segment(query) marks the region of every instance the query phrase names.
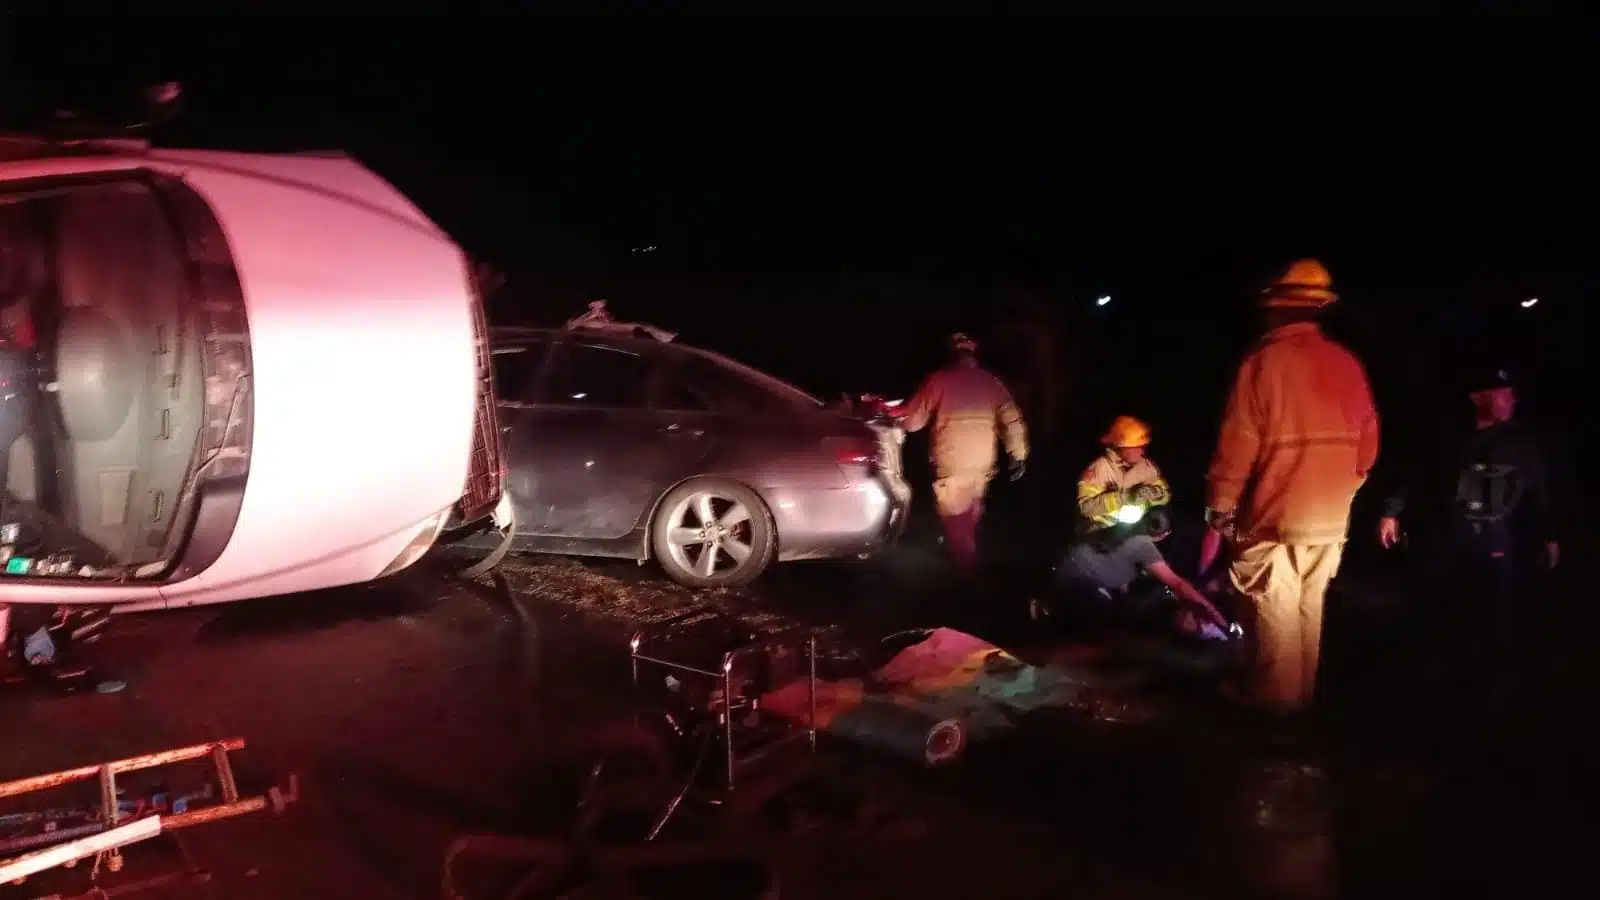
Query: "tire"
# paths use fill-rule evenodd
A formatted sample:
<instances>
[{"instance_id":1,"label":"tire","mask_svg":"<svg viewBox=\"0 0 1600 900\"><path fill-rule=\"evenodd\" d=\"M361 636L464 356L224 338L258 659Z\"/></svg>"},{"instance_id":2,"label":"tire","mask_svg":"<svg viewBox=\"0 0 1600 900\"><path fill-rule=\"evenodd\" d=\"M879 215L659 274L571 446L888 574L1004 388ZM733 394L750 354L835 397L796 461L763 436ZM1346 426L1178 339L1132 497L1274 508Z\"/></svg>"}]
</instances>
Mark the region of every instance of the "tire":
<instances>
[{"instance_id":1,"label":"tire","mask_svg":"<svg viewBox=\"0 0 1600 900\"><path fill-rule=\"evenodd\" d=\"M651 550L668 578L691 589L746 585L760 576L775 555L776 531L769 509L755 492L738 482L719 478L697 478L679 485L665 495L651 524ZM717 526L728 530L716 543L704 543L706 523L700 521L706 501L711 504L711 512ZM712 552L709 570L704 564L707 552ZM736 546L744 548L742 560L738 550L730 549Z\"/></svg>"}]
</instances>

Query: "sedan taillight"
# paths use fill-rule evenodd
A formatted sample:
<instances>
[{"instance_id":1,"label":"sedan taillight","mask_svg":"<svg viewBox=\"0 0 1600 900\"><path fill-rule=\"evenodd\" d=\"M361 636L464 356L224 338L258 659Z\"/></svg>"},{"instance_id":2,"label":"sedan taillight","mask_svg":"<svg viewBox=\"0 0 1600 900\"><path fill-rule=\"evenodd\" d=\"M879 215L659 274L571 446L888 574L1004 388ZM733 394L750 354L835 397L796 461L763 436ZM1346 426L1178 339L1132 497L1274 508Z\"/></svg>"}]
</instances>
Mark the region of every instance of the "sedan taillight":
<instances>
[{"instance_id":1,"label":"sedan taillight","mask_svg":"<svg viewBox=\"0 0 1600 900\"><path fill-rule=\"evenodd\" d=\"M835 461L848 475L871 474L880 466L879 451L876 442L865 438L831 438L826 441L833 452Z\"/></svg>"}]
</instances>

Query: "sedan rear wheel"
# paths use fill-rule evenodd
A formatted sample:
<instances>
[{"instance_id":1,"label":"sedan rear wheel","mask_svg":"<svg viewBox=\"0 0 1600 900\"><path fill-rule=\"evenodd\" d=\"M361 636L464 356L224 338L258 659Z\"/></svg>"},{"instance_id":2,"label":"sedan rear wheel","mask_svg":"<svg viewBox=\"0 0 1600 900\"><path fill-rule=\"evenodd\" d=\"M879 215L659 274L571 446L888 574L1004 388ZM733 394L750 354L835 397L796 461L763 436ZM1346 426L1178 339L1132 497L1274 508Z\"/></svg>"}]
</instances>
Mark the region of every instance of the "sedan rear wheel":
<instances>
[{"instance_id":1,"label":"sedan rear wheel","mask_svg":"<svg viewBox=\"0 0 1600 900\"><path fill-rule=\"evenodd\" d=\"M680 584L695 588L746 584L758 577L773 557L775 529L769 512L757 494L743 485L722 479L698 479L679 486L666 495L652 526L652 547L667 576Z\"/></svg>"}]
</instances>

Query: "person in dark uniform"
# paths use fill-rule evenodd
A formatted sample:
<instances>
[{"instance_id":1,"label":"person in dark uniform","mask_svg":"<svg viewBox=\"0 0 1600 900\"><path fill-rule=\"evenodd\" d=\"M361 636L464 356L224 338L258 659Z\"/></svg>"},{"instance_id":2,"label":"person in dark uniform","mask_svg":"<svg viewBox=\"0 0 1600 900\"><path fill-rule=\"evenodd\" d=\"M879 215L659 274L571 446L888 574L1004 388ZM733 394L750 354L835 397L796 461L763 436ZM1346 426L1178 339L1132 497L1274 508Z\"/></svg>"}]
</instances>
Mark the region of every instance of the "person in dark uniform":
<instances>
[{"instance_id":1,"label":"person in dark uniform","mask_svg":"<svg viewBox=\"0 0 1600 900\"><path fill-rule=\"evenodd\" d=\"M1457 443L1453 454L1417 483L1401 485L1387 494L1378 540L1386 550L1402 541L1402 526L1416 534L1424 569L1415 623L1425 643L1462 636L1485 667L1473 666L1502 688L1524 656L1540 610L1540 598L1522 588L1530 549L1536 547L1544 567L1553 568L1560 560L1545 455L1535 438L1513 419L1517 399L1511 378L1504 369L1489 369L1476 373L1466 386L1475 410L1473 430Z\"/></svg>"}]
</instances>

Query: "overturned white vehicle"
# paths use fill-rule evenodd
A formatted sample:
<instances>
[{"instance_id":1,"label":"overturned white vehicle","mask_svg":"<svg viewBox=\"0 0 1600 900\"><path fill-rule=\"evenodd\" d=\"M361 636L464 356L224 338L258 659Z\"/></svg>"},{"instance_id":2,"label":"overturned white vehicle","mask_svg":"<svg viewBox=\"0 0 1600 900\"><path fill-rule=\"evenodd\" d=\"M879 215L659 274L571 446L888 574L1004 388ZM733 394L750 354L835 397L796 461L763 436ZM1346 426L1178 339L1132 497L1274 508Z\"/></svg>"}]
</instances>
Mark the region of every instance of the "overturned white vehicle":
<instances>
[{"instance_id":1,"label":"overturned white vehicle","mask_svg":"<svg viewBox=\"0 0 1600 900\"><path fill-rule=\"evenodd\" d=\"M275 155L154 149L137 142L58 144L7 138L0 141L0 353L8 361L0 373L0 604L99 605L129 611L209 604L365 582L408 567L447 530L503 514L501 456L482 308L465 254L390 184L341 154Z\"/></svg>"}]
</instances>

